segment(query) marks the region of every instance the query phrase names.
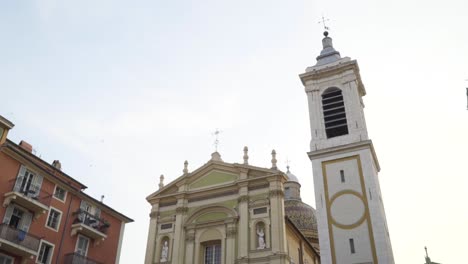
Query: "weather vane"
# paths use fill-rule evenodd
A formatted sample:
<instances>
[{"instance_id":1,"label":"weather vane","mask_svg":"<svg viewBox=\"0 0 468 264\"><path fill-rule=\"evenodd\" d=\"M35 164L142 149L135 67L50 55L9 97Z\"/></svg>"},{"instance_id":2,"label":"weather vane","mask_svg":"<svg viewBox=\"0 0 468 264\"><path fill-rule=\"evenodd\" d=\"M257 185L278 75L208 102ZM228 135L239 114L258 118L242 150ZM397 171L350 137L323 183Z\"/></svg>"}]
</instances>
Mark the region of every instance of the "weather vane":
<instances>
[{"instance_id":1,"label":"weather vane","mask_svg":"<svg viewBox=\"0 0 468 264\"><path fill-rule=\"evenodd\" d=\"M329 28L326 24L327 21L331 21L327 18L325 18L322 14L322 18L321 21L317 22L320 24L324 24L323 25L325 31L329 30Z\"/></svg>"},{"instance_id":2,"label":"weather vane","mask_svg":"<svg viewBox=\"0 0 468 264\"><path fill-rule=\"evenodd\" d=\"M219 140L219 134L223 132L218 129L216 129L214 133L211 135L215 136L215 140L213 145L215 146L215 152L219 151L218 150Z\"/></svg>"}]
</instances>

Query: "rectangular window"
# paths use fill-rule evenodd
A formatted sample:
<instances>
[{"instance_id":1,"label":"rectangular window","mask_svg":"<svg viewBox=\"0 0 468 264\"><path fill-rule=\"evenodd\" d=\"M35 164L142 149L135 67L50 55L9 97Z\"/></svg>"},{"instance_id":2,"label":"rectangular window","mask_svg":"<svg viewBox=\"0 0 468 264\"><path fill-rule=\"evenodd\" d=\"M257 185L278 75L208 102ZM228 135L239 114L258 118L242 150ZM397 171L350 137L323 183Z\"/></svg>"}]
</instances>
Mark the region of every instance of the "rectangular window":
<instances>
[{"instance_id":1,"label":"rectangular window","mask_svg":"<svg viewBox=\"0 0 468 264\"><path fill-rule=\"evenodd\" d=\"M350 249L351 254L354 254L355 252L355 250L354 239L350 238L352 239L349 239Z\"/></svg>"},{"instance_id":2,"label":"rectangular window","mask_svg":"<svg viewBox=\"0 0 468 264\"><path fill-rule=\"evenodd\" d=\"M51 208L49 212L49 214L47 222L47 227L49 227L55 230L56 231L58 231L60 223L61 217L61 212L53 208Z\"/></svg>"},{"instance_id":3,"label":"rectangular window","mask_svg":"<svg viewBox=\"0 0 468 264\"><path fill-rule=\"evenodd\" d=\"M79 235L78 236L77 243L75 251L78 254L83 256L87 256L87 252L89 243L89 238Z\"/></svg>"},{"instance_id":4,"label":"rectangular window","mask_svg":"<svg viewBox=\"0 0 468 264\"><path fill-rule=\"evenodd\" d=\"M345 171L341 170L340 171L341 182L344 183L345 181L345 177L344 172Z\"/></svg>"},{"instance_id":5,"label":"rectangular window","mask_svg":"<svg viewBox=\"0 0 468 264\"><path fill-rule=\"evenodd\" d=\"M52 244L47 243L43 241L41 241L41 244L38 257L37 258L37 263L46 264L50 264L52 260L53 251L54 247Z\"/></svg>"},{"instance_id":6,"label":"rectangular window","mask_svg":"<svg viewBox=\"0 0 468 264\"><path fill-rule=\"evenodd\" d=\"M267 207L260 207L262 208L257 208L253 210L253 213L256 214L262 214L267 212Z\"/></svg>"},{"instance_id":7,"label":"rectangular window","mask_svg":"<svg viewBox=\"0 0 468 264\"><path fill-rule=\"evenodd\" d=\"M54 195L53 194L54 198L55 198L62 201L65 201L66 197L66 192L67 194L66 190L63 189L57 185L55 188Z\"/></svg>"},{"instance_id":8,"label":"rectangular window","mask_svg":"<svg viewBox=\"0 0 468 264\"><path fill-rule=\"evenodd\" d=\"M40 175L33 172L28 169L23 165L20 168L19 174L18 174L14 188L14 192L19 192L26 196L33 198L38 198L40 191L43 179L44 178Z\"/></svg>"},{"instance_id":9,"label":"rectangular window","mask_svg":"<svg viewBox=\"0 0 468 264\"><path fill-rule=\"evenodd\" d=\"M204 264L220 264L221 262L221 246L218 242L217 244L213 244L205 246L205 253L204 260Z\"/></svg>"},{"instance_id":10,"label":"rectangular window","mask_svg":"<svg viewBox=\"0 0 468 264\"><path fill-rule=\"evenodd\" d=\"M0 253L0 264L12 264L14 263L14 259L13 258L6 255L4 255Z\"/></svg>"},{"instance_id":11,"label":"rectangular window","mask_svg":"<svg viewBox=\"0 0 468 264\"><path fill-rule=\"evenodd\" d=\"M163 224L161 225L161 229L171 229L172 228L172 224L170 223L168 224Z\"/></svg>"}]
</instances>

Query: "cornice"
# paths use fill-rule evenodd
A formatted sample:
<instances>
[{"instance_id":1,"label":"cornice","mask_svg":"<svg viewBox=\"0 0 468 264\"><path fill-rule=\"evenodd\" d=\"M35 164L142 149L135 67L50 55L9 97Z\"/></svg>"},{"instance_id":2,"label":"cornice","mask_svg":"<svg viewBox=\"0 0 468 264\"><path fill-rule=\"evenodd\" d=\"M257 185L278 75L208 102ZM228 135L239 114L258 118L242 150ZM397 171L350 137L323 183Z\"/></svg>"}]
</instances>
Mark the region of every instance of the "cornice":
<instances>
[{"instance_id":1,"label":"cornice","mask_svg":"<svg viewBox=\"0 0 468 264\"><path fill-rule=\"evenodd\" d=\"M360 75L360 72L358 64L356 60L352 60L350 61L342 62L337 64L316 69L300 74L299 76L304 86L305 86L308 81L315 81L330 77L333 77L341 74L344 72L351 70L354 74L358 83L358 86L361 91L363 97L366 93L366 91Z\"/></svg>"},{"instance_id":2,"label":"cornice","mask_svg":"<svg viewBox=\"0 0 468 264\"><path fill-rule=\"evenodd\" d=\"M375 166L377 169L377 171L380 171L380 167L376 153L373 144L371 140L364 140L366 141L362 141L354 143L327 148L309 152L308 153L310 160L328 157L333 155L340 154L347 152L361 150L366 149L370 149L373 159Z\"/></svg>"}]
</instances>

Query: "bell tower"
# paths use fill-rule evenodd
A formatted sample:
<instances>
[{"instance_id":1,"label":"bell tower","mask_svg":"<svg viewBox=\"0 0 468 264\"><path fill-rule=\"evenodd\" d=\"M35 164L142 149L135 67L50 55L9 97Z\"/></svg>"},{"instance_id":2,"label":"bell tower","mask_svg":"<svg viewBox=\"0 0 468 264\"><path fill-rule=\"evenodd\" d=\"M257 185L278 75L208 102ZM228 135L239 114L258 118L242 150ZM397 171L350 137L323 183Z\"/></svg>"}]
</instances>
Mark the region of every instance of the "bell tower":
<instances>
[{"instance_id":1,"label":"bell tower","mask_svg":"<svg viewBox=\"0 0 468 264\"><path fill-rule=\"evenodd\" d=\"M300 77L307 95L310 118L311 139L309 157L312 163L313 171L321 259L322 263L342 264L359 263L385 264L394 262L378 176L380 168L372 142L368 137L364 113L364 104L362 98L366 93L359 71L358 62L347 57L342 58L339 52L335 50L328 32L324 32L323 48L314 66L308 67Z\"/></svg>"}]
</instances>

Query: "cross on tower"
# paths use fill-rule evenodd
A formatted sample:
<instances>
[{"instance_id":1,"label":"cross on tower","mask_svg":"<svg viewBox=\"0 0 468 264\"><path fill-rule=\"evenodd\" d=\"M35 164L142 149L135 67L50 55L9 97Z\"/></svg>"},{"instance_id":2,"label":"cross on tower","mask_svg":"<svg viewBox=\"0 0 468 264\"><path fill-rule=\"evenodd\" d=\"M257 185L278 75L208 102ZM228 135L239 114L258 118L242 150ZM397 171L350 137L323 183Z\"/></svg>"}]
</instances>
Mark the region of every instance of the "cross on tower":
<instances>
[{"instance_id":1,"label":"cross on tower","mask_svg":"<svg viewBox=\"0 0 468 264\"><path fill-rule=\"evenodd\" d=\"M327 21L331 21L327 18L325 18L322 14L322 18L321 21L317 22L320 24L324 24L323 25L325 31L329 30L329 28L326 24Z\"/></svg>"}]
</instances>

